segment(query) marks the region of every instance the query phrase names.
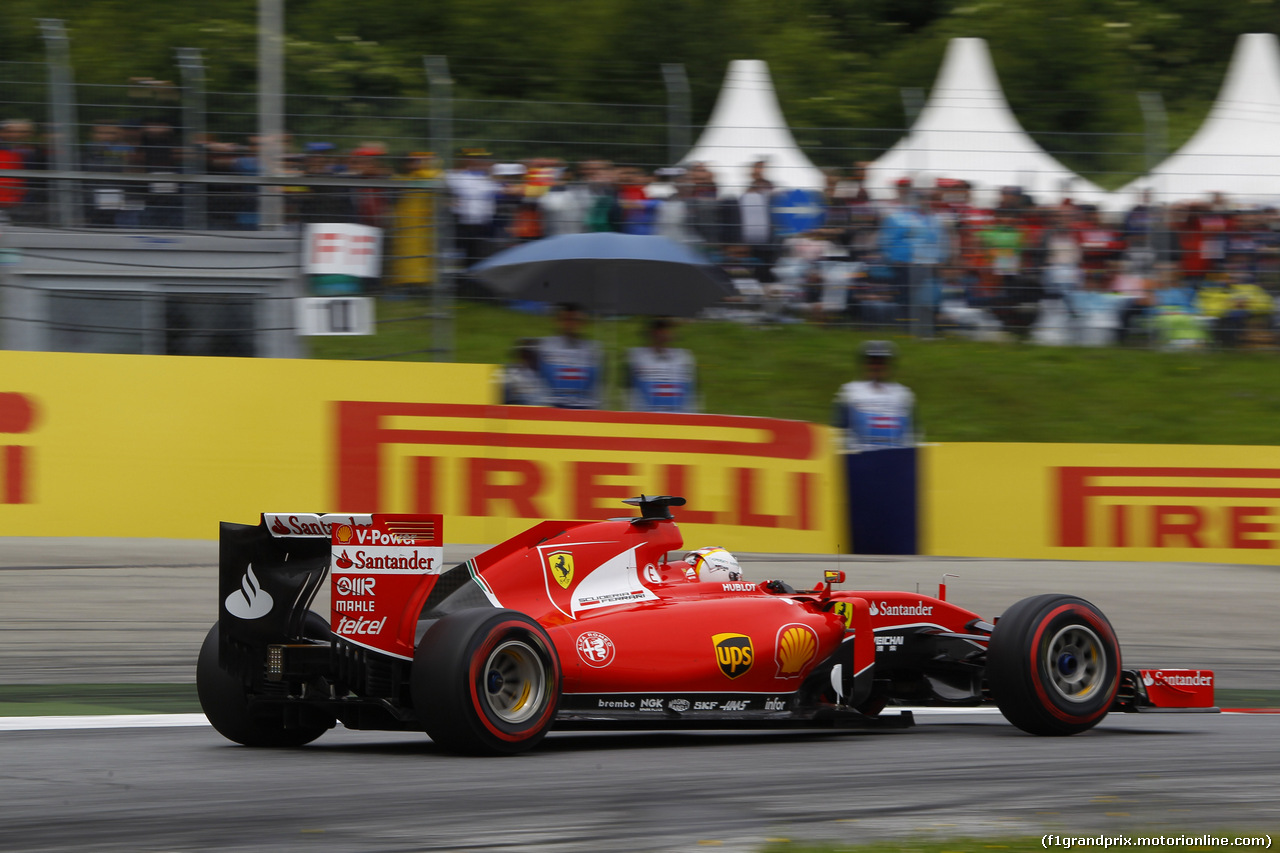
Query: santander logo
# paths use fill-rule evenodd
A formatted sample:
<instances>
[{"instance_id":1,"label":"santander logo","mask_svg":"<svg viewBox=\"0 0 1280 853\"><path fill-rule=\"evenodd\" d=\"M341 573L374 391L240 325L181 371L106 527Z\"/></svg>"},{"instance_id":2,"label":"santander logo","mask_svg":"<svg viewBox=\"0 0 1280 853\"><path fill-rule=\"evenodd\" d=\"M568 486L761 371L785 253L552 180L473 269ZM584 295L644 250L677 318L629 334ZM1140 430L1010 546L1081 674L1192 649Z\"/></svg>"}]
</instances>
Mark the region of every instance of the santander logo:
<instances>
[{"instance_id":1,"label":"santander logo","mask_svg":"<svg viewBox=\"0 0 1280 853\"><path fill-rule=\"evenodd\" d=\"M232 615L243 620L254 620L266 616L272 609L273 599L262 587L250 563L241 581L241 589L231 593L225 600L226 609Z\"/></svg>"},{"instance_id":2,"label":"santander logo","mask_svg":"<svg viewBox=\"0 0 1280 853\"><path fill-rule=\"evenodd\" d=\"M1177 674L1158 671L1153 673L1144 670L1142 681L1145 686L1150 687L1157 685L1163 685L1171 687L1207 687L1212 686L1213 674L1205 675L1198 670L1191 674L1181 674L1188 671L1183 671Z\"/></svg>"}]
</instances>

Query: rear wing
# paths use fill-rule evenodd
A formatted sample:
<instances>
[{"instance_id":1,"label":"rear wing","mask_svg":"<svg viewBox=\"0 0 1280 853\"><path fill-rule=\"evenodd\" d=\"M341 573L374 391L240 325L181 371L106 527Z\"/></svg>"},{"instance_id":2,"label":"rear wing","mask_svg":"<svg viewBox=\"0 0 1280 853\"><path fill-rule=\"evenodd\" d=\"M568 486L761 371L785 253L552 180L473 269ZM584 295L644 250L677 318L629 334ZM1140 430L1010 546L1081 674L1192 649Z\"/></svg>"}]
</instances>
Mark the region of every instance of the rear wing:
<instances>
[{"instance_id":1,"label":"rear wing","mask_svg":"<svg viewBox=\"0 0 1280 853\"><path fill-rule=\"evenodd\" d=\"M222 641L220 660L225 669L235 672L237 659L254 659L254 652L269 645L314 640L341 640L395 657L412 658L417 616L443 568L443 518L439 515L304 513L262 513L258 525L220 524L218 619ZM331 576L331 609L328 621L309 611L327 573Z\"/></svg>"}]
</instances>

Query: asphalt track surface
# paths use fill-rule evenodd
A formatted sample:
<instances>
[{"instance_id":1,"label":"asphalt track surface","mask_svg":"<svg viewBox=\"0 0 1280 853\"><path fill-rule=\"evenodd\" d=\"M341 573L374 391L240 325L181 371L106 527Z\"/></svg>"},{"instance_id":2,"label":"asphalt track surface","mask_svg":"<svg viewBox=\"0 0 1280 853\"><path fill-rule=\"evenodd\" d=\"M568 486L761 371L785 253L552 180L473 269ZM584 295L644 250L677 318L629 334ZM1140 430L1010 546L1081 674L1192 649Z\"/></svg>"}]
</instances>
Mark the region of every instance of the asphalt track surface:
<instances>
[{"instance_id":1,"label":"asphalt track surface","mask_svg":"<svg viewBox=\"0 0 1280 853\"><path fill-rule=\"evenodd\" d=\"M1280 830L1280 715L1142 715L1110 715L1095 731L1067 739L1033 738L991 715L923 716L914 730L855 733L553 733L535 752L509 759L459 758L440 752L425 735L334 730L309 747L289 751L260 751L234 746L206 727L0 732L0 851L441 851L445 850L592 851L756 850L770 839L858 841L889 837L1213 833ZM196 653L216 609L216 545L206 542L0 539L0 670L6 683L191 681ZM1050 591L1077 593L1101 606L1118 630L1127 663L1215 668L1219 687L1280 688L1275 617L1280 570L1272 567L843 558L849 588L935 591L938 578L950 571L949 598L988 616L1026 595ZM743 560L750 577L810 582L836 560L760 555Z\"/></svg>"},{"instance_id":2,"label":"asphalt track surface","mask_svg":"<svg viewBox=\"0 0 1280 853\"><path fill-rule=\"evenodd\" d=\"M174 850L402 853L413 851L515 851L541 853L720 850L757 851L770 839L849 841L922 837L995 839L1015 835L1166 835L1278 830L1280 716L1113 715L1085 735L1062 739L1026 736L994 716L927 717L913 730L836 735L812 733L603 734L554 733L535 751L512 758L464 758L440 753L426 736L335 730L308 747L280 752L234 747L208 728L0 733L0 849L25 852L158 853Z\"/></svg>"}]
</instances>

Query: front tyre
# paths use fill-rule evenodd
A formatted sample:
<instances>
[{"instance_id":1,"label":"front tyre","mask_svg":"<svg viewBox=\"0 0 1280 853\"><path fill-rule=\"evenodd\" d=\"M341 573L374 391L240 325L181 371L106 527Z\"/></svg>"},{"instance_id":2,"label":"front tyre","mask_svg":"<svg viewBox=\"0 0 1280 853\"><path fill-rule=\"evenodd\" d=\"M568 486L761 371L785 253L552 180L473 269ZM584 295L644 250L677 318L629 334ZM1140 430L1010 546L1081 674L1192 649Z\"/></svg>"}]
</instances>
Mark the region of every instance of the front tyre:
<instances>
[{"instance_id":1,"label":"front tyre","mask_svg":"<svg viewBox=\"0 0 1280 853\"><path fill-rule=\"evenodd\" d=\"M299 722L295 724L287 720L283 709L256 714L251 713L249 705L250 695L241 679L219 667L219 626L215 623L207 635L199 654L196 673L198 697L203 711L215 729L229 740L251 747L298 747L313 741L334 725L334 720Z\"/></svg>"},{"instance_id":2,"label":"front tyre","mask_svg":"<svg viewBox=\"0 0 1280 853\"><path fill-rule=\"evenodd\" d=\"M562 677L558 658L548 635L535 621L515 611L483 608L449 614L432 626L419 643L411 669L411 693L417 716L431 739L445 749L472 754L515 754L534 747L548 732L558 707Z\"/></svg>"},{"instance_id":3,"label":"front tyre","mask_svg":"<svg viewBox=\"0 0 1280 853\"><path fill-rule=\"evenodd\" d=\"M1117 694L1120 671L1120 648L1111 625L1099 609L1081 598L1047 593L1025 599L1011 606L998 621L989 644L986 672L990 691L1003 715L1018 728L1035 735L1071 735L1090 729L1105 717Z\"/></svg>"}]
</instances>

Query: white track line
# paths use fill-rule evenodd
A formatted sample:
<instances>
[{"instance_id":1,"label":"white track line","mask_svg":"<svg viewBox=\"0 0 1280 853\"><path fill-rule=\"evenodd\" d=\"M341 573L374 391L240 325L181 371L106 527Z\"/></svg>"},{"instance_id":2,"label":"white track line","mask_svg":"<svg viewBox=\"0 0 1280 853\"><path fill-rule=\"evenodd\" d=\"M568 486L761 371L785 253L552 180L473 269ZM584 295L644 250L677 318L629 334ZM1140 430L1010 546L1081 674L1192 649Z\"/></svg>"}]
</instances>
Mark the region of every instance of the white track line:
<instances>
[{"instance_id":1,"label":"white track line","mask_svg":"<svg viewBox=\"0 0 1280 853\"><path fill-rule=\"evenodd\" d=\"M204 714L112 715L90 716L54 716L0 717L0 732L13 731L86 730L122 728L163 728L208 726L208 721ZM893 716L900 710L910 710L918 716L969 715L984 715L999 714L998 709L993 707L973 708L931 708L891 709L884 716Z\"/></svg>"},{"instance_id":2,"label":"white track line","mask_svg":"<svg viewBox=\"0 0 1280 853\"><path fill-rule=\"evenodd\" d=\"M209 726L207 719L202 713L189 714L111 715L93 716L54 716L0 717L0 732L24 731L91 730L129 728L164 728ZM887 711L885 716L890 716L900 711L910 710L914 715L922 717L939 716L977 716L1000 715L999 708L984 706L975 708L965 707L944 708L932 707L893 708ZM1229 710L1222 712L1227 714L1248 712L1236 710ZM1269 708L1265 713L1276 713Z\"/></svg>"},{"instance_id":3,"label":"white track line","mask_svg":"<svg viewBox=\"0 0 1280 853\"><path fill-rule=\"evenodd\" d=\"M110 715L92 716L54 716L0 717L0 732L11 731L30 731L128 728L161 728L207 726L209 722L203 713L187 714Z\"/></svg>"}]
</instances>

